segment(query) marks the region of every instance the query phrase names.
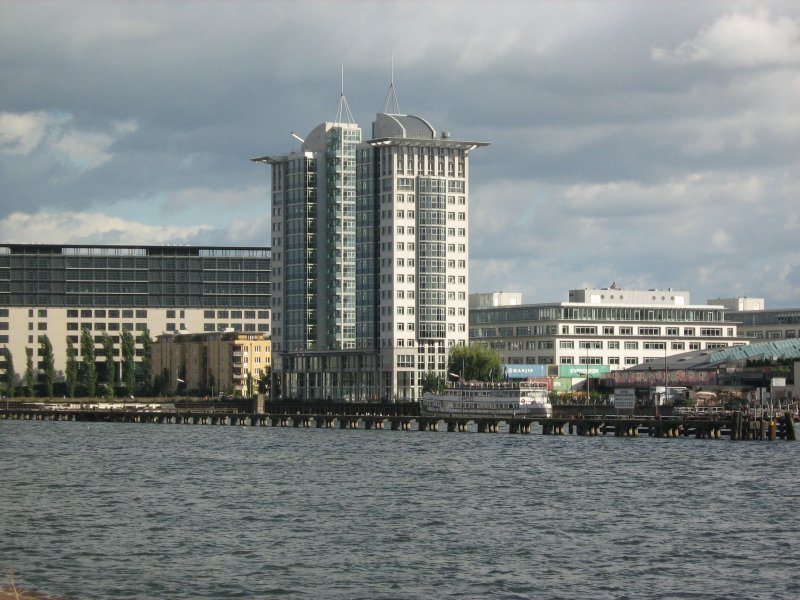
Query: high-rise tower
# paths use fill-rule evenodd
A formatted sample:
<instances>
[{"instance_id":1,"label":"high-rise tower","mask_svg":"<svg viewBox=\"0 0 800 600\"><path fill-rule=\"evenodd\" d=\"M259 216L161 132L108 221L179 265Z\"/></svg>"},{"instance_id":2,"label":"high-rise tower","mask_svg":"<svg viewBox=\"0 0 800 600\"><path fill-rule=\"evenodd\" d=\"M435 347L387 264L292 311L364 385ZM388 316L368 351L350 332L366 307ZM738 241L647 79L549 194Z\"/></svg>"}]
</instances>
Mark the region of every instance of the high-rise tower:
<instances>
[{"instance_id":1,"label":"high-rise tower","mask_svg":"<svg viewBox=\"0 0 800 600\"><path fill-rule=\"evenodd\" d=\"M468 162L470 151L486 143L453 140L448 132L438 133L426 119L411 115L378 113L373 124L372 138L359 148L357 187L357 347L377 350L381 356L379 382L382 397L403 400L418 400L424 374L429 371L444 377L448 350L452 345L468 343L468 267L469 263Z\"/></svg>"},{"instance_id":2,"label":"high-rise tower","mask_svg":"<svg viewBox=\"0 0 800 600\"><path fill-rule=\"evenodd\" d=\"M468 343L469 191L469 153L485 143L454 140L448 132L438 132L424 118L400 113L391 88L395 112L377 113L370 140L361 143L361 129L352 121L343 93L335 121L317 126L302 143L301 152L253 160L272 164L272 267L273 393L284 398L417 401L425 373L430 371L444 377L449 347Z\"/></svg>"}]
</instances>

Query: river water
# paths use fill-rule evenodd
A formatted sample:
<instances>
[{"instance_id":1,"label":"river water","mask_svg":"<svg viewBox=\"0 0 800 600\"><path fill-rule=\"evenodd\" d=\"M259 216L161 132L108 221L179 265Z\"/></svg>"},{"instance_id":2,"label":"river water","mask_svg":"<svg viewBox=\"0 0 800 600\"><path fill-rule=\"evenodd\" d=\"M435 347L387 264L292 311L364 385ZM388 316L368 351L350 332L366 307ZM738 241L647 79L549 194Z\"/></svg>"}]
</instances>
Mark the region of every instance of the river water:
<instances>
[{"instance_id":1,"label":"river water","mask_svg":"<svg viewBox=\"0 0 800 600\"><path fill-rule=\"evenodd\" d=\"M231 598L796 598L800 597L800 443L784 442L523 435L372 430L310 429L183 425L0 421L0 568L13 570L19 584L70 599Z\"/></svg>"}]
</instances>

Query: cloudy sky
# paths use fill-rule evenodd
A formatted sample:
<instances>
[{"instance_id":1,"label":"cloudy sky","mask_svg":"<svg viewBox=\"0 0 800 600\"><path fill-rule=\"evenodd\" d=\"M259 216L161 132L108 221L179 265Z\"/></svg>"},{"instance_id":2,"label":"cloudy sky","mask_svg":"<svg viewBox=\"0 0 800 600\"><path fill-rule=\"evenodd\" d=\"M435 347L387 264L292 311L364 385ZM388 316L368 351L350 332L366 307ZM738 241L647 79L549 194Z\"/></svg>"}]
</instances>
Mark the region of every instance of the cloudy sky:
<instances>
[{"instance_id":1,"label":"cloudy sky","mask_svg":"<svg viewBox=\"0 0 800 600\"><path fill-rule=\"evenodd\" d=\"M796 0L699 2L551 1L360 1L56 2L0 0L0 242L62 243L269 245L269 171L249 158L298 148L288 132L303 134L337 115L342 65L348 104L367 137L375 114L383 109L394 56L394 81L401 112L420 115L457 138L492 142L472 154L471 169L471 292L521 291L526 302L564 301L570 288L616 284L626 288L671 288L691 291L693 303L740 295L766 298L767 308L800 307L800 4Z\"/></svg>"}]
</instances>

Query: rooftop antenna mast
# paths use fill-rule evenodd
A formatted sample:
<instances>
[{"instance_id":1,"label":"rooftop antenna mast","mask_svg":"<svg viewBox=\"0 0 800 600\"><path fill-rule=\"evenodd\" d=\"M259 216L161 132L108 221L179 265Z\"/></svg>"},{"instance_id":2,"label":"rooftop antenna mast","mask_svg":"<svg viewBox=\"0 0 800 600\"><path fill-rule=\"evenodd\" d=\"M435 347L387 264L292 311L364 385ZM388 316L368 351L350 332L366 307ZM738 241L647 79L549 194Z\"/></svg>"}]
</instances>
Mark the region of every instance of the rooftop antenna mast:
<instances>
[{"instance_id":1,"label":"rooftop antenna mast","mask_svg":"<svg viewBox=\"0 0 800 600\"><path fill-rule=\"evenodd\" d=\"M342 64L341 71L341 78L340 99L334 123L343 123L345 118L348 124L355 124L355 122L344 94L344 70Z\"/></svg>"},{"instance_id":2,"label":"rooftop antenna mast","mask_svg":"<svg viewBox=\"0 0 800 600\"><path fill-rule=\"evenodd\" d=\"M396 96L393 79L394 79L393 54L391 56L391 82L385 99L383 112L386 114L393 114L397 115L401 114L398 101Z\"/></svg>"}]
</instances>

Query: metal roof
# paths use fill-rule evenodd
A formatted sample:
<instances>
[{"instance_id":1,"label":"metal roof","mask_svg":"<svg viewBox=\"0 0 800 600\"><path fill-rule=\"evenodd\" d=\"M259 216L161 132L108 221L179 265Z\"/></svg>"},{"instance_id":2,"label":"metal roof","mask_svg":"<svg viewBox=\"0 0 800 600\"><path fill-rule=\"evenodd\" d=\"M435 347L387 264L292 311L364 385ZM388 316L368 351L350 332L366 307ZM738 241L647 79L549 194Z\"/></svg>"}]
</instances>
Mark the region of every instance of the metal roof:
<instances>
[{"instance_id":1,"label":"metal roof","mask_svg":"<svg viewBox=\"0 0 800 600\"><path fill-rule=\"evenodd\" d=\"M748 345L732 346L723 348L692 351L666 357L666 368L670 370L708 370L727 363L758 359L782 360L789 359L800 359L800 339L794 339L772 340L752 343ZM659 361L653 361L630 367L628 371L645 371L663 368L663 363Z\"/></svg>"}]
</instances>

